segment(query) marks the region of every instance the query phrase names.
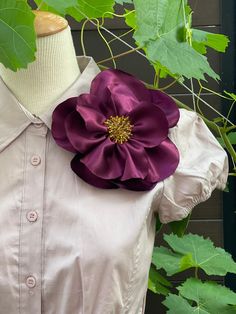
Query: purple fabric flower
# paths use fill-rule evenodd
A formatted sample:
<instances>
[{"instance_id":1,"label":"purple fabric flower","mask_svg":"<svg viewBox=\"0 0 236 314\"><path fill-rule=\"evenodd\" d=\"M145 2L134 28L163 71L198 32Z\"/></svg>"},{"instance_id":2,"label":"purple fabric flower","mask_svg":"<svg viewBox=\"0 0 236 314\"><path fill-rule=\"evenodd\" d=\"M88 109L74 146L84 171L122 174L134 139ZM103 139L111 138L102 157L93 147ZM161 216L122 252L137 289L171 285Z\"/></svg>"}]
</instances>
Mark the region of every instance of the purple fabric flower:
<instances>
[{"instance_id":1,"label":"purple fabric flower","mask_svg":"<svg viewBox=\"0 0 236 314\"><path fill-rule=\"evenodd\" d=\"M119 70L110 69L99 73L91 83L90 93L71 98L58 105L53 112L52 121L52 134L57 144L63 148L76 154L71 163L71 167L76 174L88 183L97 187L106 189L121 188L140 191L151 190L156 184L174 173L179 162L179 156L177 148L168 138L168 132L170 128L176 125L179 119L179 111L174 101L167 95L159 91L147 89L144 84L129 74Z\"/></svg>"}]
</instances>

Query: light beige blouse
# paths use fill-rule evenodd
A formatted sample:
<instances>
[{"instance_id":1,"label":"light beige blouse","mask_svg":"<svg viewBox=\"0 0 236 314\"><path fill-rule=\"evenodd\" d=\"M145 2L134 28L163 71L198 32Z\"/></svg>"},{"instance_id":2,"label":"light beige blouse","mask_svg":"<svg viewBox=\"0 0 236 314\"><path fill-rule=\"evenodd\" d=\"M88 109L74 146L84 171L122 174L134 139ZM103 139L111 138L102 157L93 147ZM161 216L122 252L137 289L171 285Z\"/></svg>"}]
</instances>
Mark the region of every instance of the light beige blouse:
<instances>
[{"instance_id":1,"label":"light beige blouse","mask_svg":"<svg viewBox=\"0 0 236 314\"><path fill-rule=\"evenodd\" d=\"M92 58L78 57L78 61L82 74L51 108L42 116L35 118L28 112L24 112L20 104L1 79L0 84L0 314L139 314L144 313L149 270L154 242L156 215L158 214L163 223L184 218L196 204L206 200L215 188L223 189L227 179L228 167L227 156L203 122L195 113L181 110L181 117L177 126L170 131L170 137L179 148L181 159L178 168L174 174L163 182L157 184L152 191L138 192L120 189L116 190L104 190L90 186L73 173L69 164L74 155L57 146L50 132L52 111L59 103L68 98L89 91L91 81L99 70Z\"/></svg>"}]
</instances>

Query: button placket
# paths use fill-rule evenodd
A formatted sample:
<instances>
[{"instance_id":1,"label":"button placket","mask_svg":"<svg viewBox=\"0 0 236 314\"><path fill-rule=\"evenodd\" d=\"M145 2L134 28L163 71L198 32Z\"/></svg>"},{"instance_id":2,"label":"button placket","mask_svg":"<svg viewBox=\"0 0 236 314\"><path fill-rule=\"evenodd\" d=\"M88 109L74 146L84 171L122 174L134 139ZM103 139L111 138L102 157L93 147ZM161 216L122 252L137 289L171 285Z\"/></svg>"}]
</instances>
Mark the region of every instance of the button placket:
<instances>
[{"instance_id":1,"label":"button placket","mask_svg":"<svg viewBox=\"0 0 236 314\"><path fill-rule=\"evenodd\" d=\"M26 134L25 168L24 185L24 198L22 204L22 216L23 214L22 225L20 235L20 249L21 247L19 266L20 264L21 282L21 290L20 301L21 307L20 312L27 314L41 314L41 300L42 248L43 247L42 242L43 238L42 229L42 223L43 219L38 218L43 217L44 195L45 173L45 163L47 140L47 129L46 125L36 126L32 124L28 128Z\"/></svg>"}]
</instances>

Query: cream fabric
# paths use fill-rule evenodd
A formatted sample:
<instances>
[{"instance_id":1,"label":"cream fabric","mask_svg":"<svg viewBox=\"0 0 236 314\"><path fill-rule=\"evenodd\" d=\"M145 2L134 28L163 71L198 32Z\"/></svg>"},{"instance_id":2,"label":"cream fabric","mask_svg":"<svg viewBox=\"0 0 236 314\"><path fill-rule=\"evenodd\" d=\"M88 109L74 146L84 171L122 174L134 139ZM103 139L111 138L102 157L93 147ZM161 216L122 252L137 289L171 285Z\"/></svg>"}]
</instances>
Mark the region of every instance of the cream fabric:
<instances>
[{"instance_id":1,"label":"cream fabric","mask_svg":"<svg viewBox=\"0 0 236 314\"><path fill-rule=\"evenodd\" d=\"M186 216L194 205L207 199L215 187L224 188L227 178L228 167L226 155L200 118L194 113L181 110L181 117L177 126L171 131L170 136L180 149L181 161L176 173L147 192L139 192L124 190L102 190L89 185L83 181L72 172L70 165L73 154L62 149L54 142L50 132L52 111L58 103L70 97L89 91L91 80L99 71L93 59L77 57L82 74L46 113L37 118L33 117L29 112L24 113L11 91L0 80L0 252L0 314L140 314L144 313L149 270L154 242L156 217L158 212L162 221L166 222L180 219Z\"/></svg>"}]
</instances>

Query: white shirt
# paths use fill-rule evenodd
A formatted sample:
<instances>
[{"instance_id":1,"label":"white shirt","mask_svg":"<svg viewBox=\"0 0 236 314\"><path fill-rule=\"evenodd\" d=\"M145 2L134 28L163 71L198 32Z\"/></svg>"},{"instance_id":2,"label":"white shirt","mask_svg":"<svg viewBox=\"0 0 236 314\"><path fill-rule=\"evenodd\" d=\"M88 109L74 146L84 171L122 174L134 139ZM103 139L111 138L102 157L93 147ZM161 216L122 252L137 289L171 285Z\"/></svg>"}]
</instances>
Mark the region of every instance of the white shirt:
<instances>
[{"instance_id":1,"label":"white shirt","mask_svg":"<svg viewBox=\"0 0 236 314\"><path fill-rule=\"evenodd\" d=\"M139 314L144 313L149 270L151 261L155 235L156 214L159 214L160 220L164 223L185 218L195 205L209 198L215 188L223 189L227 180L228 168L227 156L203 122L195 113L182 110L180 120L177 126L171 130L169 136L180 150L180 163L175 173L164 181L158 183L152 191L139 192L120 189L116 190L105 190L96 188L84 182L70 169L70 162L74 154L64 150L56 144L50 132L52 112L57 105L68 98L89 91L91 81L99 71L92 58L77 57L82 74L49 110L38 118L33 119L29 112L23 110L15 97L1 79L0 84L0 253L0 314Z\"/></svg>"}]
</instances>

